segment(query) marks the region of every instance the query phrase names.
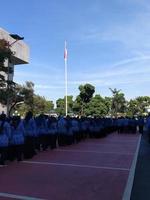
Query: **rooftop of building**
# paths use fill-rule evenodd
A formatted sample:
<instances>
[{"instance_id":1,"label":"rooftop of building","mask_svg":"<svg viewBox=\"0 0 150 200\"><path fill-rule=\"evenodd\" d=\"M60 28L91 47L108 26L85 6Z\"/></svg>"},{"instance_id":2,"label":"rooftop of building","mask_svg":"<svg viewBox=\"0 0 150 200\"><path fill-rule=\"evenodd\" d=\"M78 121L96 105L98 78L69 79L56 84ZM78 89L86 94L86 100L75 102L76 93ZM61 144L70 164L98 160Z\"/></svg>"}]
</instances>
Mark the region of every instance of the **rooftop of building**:
<instances>
[{"instance_id":1,"label":"rooftop of building","mask_svg":"<svg viewBox=\"0 0 150 200\"><path fill-rule=\"evenodd\" d=\"M1 28L0 29L0 39L4 39L9 42L11 50L15 53L14 54L12 57L11 61L14 65L25 64L29 63L29 47L24 41L20 40L17 40L20 38L14 39L10 33L5 30ZM14 35L16 35L15 33Z\"/></svg>"}]
</instances>

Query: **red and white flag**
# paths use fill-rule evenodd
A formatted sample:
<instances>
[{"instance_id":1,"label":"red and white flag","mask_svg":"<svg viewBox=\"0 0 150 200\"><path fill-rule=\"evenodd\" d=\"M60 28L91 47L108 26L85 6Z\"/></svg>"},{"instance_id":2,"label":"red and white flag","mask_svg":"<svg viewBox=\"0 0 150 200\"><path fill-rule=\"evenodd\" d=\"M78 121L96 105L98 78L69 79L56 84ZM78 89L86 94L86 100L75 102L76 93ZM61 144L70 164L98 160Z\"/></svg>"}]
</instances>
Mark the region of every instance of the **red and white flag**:
<instances>
[{"instance_id":1,"label":"red and white flag","mask_svg":"<svg viewBox=\"0 0 150 200\"><path fill-rule=\"evenodd\" d=\"M68 53L67 50L67 44L65 40L65 44L64 55L64 60L67 60Z\"/></svg>"}]
</instances>

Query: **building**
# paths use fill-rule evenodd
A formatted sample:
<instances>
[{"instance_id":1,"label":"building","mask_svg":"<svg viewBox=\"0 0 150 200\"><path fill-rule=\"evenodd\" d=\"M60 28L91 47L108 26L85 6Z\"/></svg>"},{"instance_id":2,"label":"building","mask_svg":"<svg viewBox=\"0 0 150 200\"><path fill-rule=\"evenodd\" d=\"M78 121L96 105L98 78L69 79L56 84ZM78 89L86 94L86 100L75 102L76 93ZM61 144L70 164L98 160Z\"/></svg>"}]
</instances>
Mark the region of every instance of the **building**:
<instances>
[{"instance_id":1,"label":"building","mask_svg":"<svg viewBox=\"0 0 150 200\"><path fill-rule=\"evenodd\" d=\"M4 39L9 42L10 46L11 49L14 53L11 59L11 63L9 60L6 60L5 65L12 69L9 71L13 72L10 74L6 74L6 79L9 80L13 80L14 73L15 67L15 65L28 64L29 62L29 48L26 43L25 43L21 40L19 40L14 37L8 32L5 30L1 28L0 29L0 39ZM6 106L0 104L0 113L3 112L7 113L6 112Z\"/></svg>"}]
</instances>

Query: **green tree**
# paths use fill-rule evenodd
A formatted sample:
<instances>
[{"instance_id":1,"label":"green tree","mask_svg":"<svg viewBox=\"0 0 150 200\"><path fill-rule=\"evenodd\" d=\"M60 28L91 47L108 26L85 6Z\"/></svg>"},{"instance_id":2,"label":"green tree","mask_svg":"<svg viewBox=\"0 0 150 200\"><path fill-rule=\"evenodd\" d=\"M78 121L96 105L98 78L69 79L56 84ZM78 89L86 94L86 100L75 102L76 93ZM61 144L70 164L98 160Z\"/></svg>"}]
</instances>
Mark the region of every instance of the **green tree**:
<instances>
[{"instance_id":1,"label":"green tree","mask_svg":"<svg viewBox=\"0 0 150 200\"><path fill-rule=\"evenodd\" d=\"M62 98L59 98L56 102L56 112L60 115L65 115L65 98L66 100L65 96L62 100ZM67 100L68 110L68 114L73 112L73 104L74 104L73 100L73 96L67 96Z\"/></svg>"},{"instance_id":2,"label":"green tree","mask_svg":"<svg viewBox=\"0 0 150 200\"><path fill-rule=\"evenodd\" d=\"M10 94L9 105L10 103L9 108L9 117L14 110L16 105L20 105L19 104L24 102L25 95L23 94L22 93L22 86L18 84L14 84L16 85L13 87L11 87Z\"/></svg>"},{"instance_id":3,"label":"green tree","mask_svg":"<svg viewBox=\"0 0 150 200\"><path fill-rule=\"evenodd\" d=\"M96 96L92 98L90 102L86 105L85 111L85 115L88 116L88 115L102 117L106 116L108 112L108 109L104 98L99 95L94 95Z\"/></svg>"},{"instance_id":4,"label":"green tree","mask_svg":"<svg viewBox=\"0 0 150 200\"><path fill-rule=\"evenodd\" d=\"M56 101L56 110L57 114L61 115L65 115L65 103L64 99L60 98Z\"/></svg>"},{"instance_id":5,"label":"green tree","mask_svg":"<svg viewBox=\"0 0 150 200\"><path fill-rule=\"evenodd\" d=\"M150 106L150 97L148 96L140 96L134 99L132 99L128 102L127 109L127 115L130 116L141 115L145 115L147 112L147 108L149 108Z\"/></svg>"},{"instance_id":6,"label":"green tree","mask_svg":"<svg viewBox=\"0 0 150 200\"><path fill-rule=\"evenodd\" d=\"M113 116L117 116L119 114L124 114L126 109L126 102L125 98L124 93L121 92L121 90L113 89L110 88L111 91L113 95L112 99L111 112Z\"/></svg>"},{"instance_id":7,"label":"green tree","mask_svg":"<svg viewBox=\"0 0 150 200\"><path fill-rule=\"evenodd\" d=\"M112 99L111 97L106 97L104 98L105 100L105 104L107 108L107 115L111 115L111 111Z\"/></svg>"},{"instance_id":8,"label":"green tree","mask_svg":"<svg viewBox=\"0 0 150 200\"><path fill-rule=\"evenodd\" d=\"M23 86L15 83L14 85L9 88L9 90L5 91L2 90L1 93L2 97L1 99L1 103L4 105L8 104L7 103L8 95L9 97L9 110L8 115L10 116L14 111L15 110L19 107L19 105L27 102L26 106L24 108L26 107L25 111L30 110L31 110L31 108L30 101L32 104L32 108L33 106L33 101L28 100L33 98L32 97L31 95L33 95L31 91L30 85L28 88L28 81L25 86L24 84ZM9 92L9 95L6 93Z\"/></svg>"},{"instance_id":9,"label":"green tree","mask_svg":"<svg viewBox=\"0 0 150 200\"><path fill-rule=\"evenodd\" d=\"M42 113L49 114L50 112L50 110L54 109L54 105L52 101L48 101L45 99L46 98L38 95L34 95L34 108L33 110L35 115Z\"/></svg>"},{"instance_id":10,"label":"green tree","mask_svg":"<svg viewBox=\"0 0 150 200\"><path fill-rule=\"evenodd\" d=\"M32 112L36 115L42 113L49 114L51 110L52 110L54 109L54 105L52 101L49 101L45 99L46 98L39 95L34 94L33 97L33 103L34 101L32 108L33 109ZM26 102L28 101L25 101L21 104L17 104L15 108L17 109L14 109L18 111L18 113L19 113L23 116L24 116L26 112L30 110L30 108ZM26 96L25 98L27 98Z\"/></svg>"},{"instance_id":11,"label":"green tree","mask_svg":"<svg viewBox=\"0 0 150 200\"><path fill-rule=\"evenodd\" d=\"M79 88L80 93L77 97L76 99L76 103L79 105L80 103L80 109L81 107L80 114L83 115L85 114L84 111L85 108L87 103L89 103L92 98L95 91L95 87L93 85L86 83L88 84L82 85L80 85Z\"/></svg>"},{"instance_id":12,"label":"green tree","mask_svg":"<svg viewBox=\"0 0 150 200\"><path fill-rule=\"evenodd\" d=\"M34 107L34 83L30 81L26 81L25 85L22 86L22 89L21 94L24 95L24 102L26 105L28 110L32 111L33 113Z\"/></svg>"},{"instance_id":13,"label":"green tree","mask_svg":"<svg viewBox=\"0 0 150 200\"><path fill-rule=\"evenodd\" d=\"M131 99L127 104L127 110L126 115L130 117L132 117L138 114L139 112L138 104L137 100L135 100Z\"/></svg>"},{"instance_id":14,"label":"green tree","mask_svg":"<svg viewBox=\"0 0 150 200\"><path fill-rule=\"evenodd\" d=\"M9 42L5 41L7 40L1 39L0 40L0 86L1 90L6 88L7 86L7 84L11 84L7 82L7 77L8 73L9 73L11 72L7 70L9 69L8 66L5 66L5 61L9 59L10 61L12 54L13 56L13 52L11 51Z\"/></svg>"},{"instance_id":15,"label":"green tree","mask_svg":"<svg viewBox=\"0 0 150 200\"><path fill-rule=\"evenodd\" d=\"M80 115L81 114L82 106L82 101L80 96L78 95L75 100L73 106L73 113L76 113L74 114Z\"/></svg>"},{"instance_id":16,"label":"green tree","mask_svg":"<svg viewBox=\"0 0 150 200\"><path fill-rule=\"evenodd\" d=\"M10 103L9 101L13 92L15 85L15 83L8 78L11 73L13 73L12 69L6 63L11 61L11 56L12 58L13 53L10 48L10 43L3 39L0 39L0 103L4 104L2 105L7 105L7 115L9 112L10 107Z\"/></svg>"},{"instance_id":17,"label":"green tree","mask_svg":"<svg viewBox=\"0 0 150 200\"><path fill-rule=\"evenodd\" d=\"M93 85L86 83L88 84L82 85L79 86L80 94L79 95L81 99L84 103L88 103L91 99L92 98L95 91L95 87Z\"/></svg>"},{"instance_id":18,"label":"green tree","mask_svg":"<svg viewBox=\"0 0 150 200\"><path fill-rule=\"evenodd\" d=\"M30 81L28 81L23 85L19 85L19 91L17 90L15 91L18 97L18 102L17 100L15 104L14 105L12 110L11 108L11 112L15 111L13 110L18 110L18 112L22 115L24 115L28 110L29 112L29 110L33 112L34 110L34 83Z\"/></svg>"}]
</instances>

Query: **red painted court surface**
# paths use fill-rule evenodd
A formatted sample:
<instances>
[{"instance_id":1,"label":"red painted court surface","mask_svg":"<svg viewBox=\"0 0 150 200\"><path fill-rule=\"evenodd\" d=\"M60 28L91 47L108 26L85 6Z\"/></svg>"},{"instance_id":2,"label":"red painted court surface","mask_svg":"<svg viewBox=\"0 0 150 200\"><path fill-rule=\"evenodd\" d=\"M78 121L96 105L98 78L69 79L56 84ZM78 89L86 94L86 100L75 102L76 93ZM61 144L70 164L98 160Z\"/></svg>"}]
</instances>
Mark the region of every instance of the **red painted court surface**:
<instances>
[{"instance_id":1,"label":"red painted court surface","mask_svg":"<svg viewBox=\"0 0 150 200\"><path fill-rule=\"evenodd\" d=\"M138 134L134 135L128 134L109 134L106 138L98 139L88 139L77 144L40 153L31 160L27 160L20 163L13 162L6 166L0 168L0 199L28 199L65 200L121 200L126 184L128 178L129 172L136 149L139 138Z\"/></svg>"}]
</instances>

